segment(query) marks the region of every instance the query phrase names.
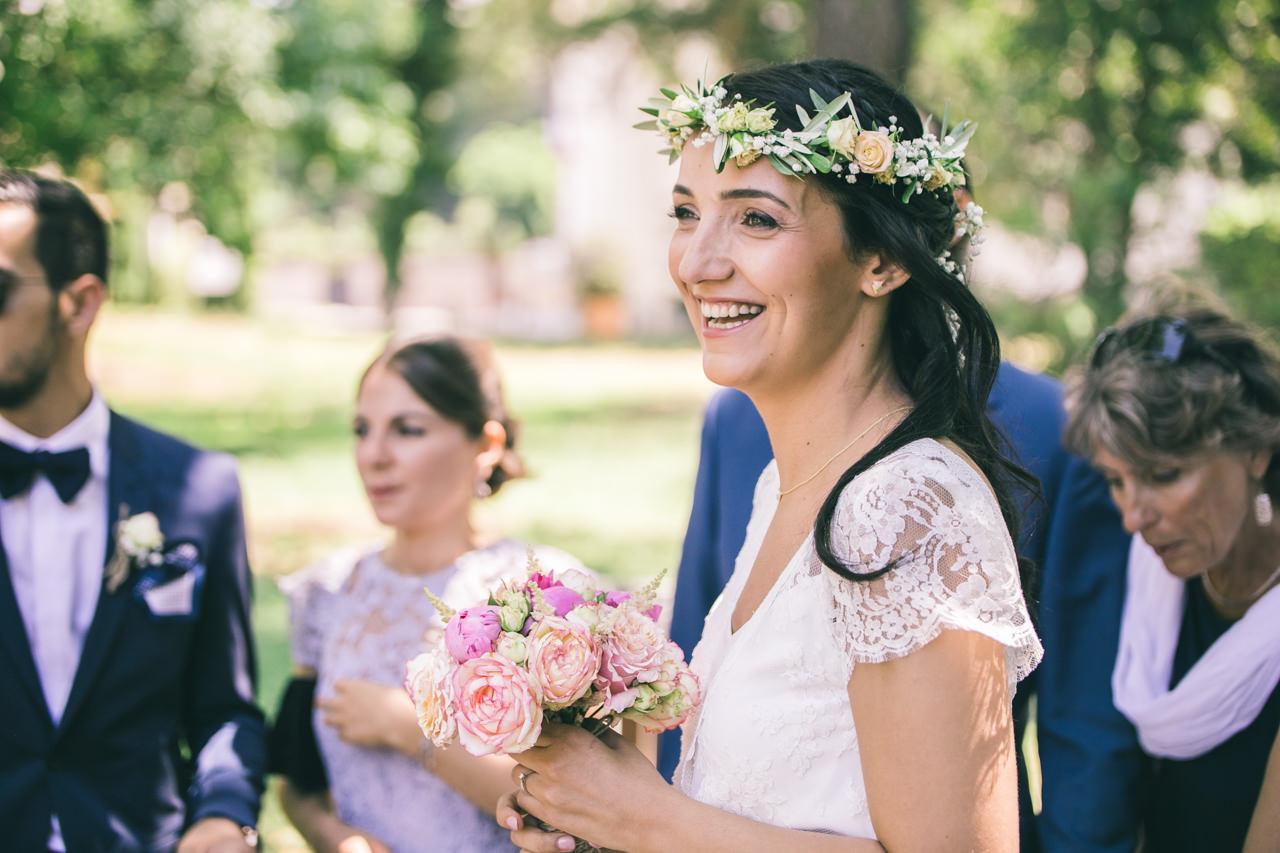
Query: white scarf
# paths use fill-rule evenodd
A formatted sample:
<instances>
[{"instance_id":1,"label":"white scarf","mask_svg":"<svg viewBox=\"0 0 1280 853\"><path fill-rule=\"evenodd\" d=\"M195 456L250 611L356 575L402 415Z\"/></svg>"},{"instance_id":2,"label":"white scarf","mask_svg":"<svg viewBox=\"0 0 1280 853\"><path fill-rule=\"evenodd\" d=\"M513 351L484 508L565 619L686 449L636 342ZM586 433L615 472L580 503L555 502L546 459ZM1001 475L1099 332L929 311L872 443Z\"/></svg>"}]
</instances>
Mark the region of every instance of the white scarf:
<instances>
[{"instance_id":1,"label":"white scarf","mask_svg":"<svg viewBox=\"0 0 1280 853\"><path fill-rule=\"evenodd\" d=\"M1175 649L1180 631L1186 582L1171 575L1151 547L1135 534L1130 549L1126 595L1117 658L1112 680L1115 706L1136 725L1142 748L1153 756L1186 759L1206 753L1251 724L1280 680L1280 585L1272 589L1251 606L1245 616L1218 638L1173 689L1169 690Z\"/></svg>"}]
</instances>

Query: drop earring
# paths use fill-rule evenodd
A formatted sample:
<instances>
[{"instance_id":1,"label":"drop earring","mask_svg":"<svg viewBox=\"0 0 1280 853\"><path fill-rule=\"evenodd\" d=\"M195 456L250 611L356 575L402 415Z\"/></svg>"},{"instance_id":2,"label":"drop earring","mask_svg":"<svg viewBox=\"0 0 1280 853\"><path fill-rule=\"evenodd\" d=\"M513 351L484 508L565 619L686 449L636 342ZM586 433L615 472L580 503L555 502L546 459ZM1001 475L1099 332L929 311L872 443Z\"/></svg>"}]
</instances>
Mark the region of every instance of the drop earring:
<instances>
[{"instance_id":1,"label":"drop earring","mask_svg":"<svg viewBox=\"0 0 1280 853\"><path fill-rule=\"evenodd\" d=\"M1255 519L1258 525L1263 527L1268 526L1272 523L1273 517L1273 511L1271 498L1266 491L1260 491L1256 497L1254 503L1254 509Z\"/></svg>"}]
</instances>

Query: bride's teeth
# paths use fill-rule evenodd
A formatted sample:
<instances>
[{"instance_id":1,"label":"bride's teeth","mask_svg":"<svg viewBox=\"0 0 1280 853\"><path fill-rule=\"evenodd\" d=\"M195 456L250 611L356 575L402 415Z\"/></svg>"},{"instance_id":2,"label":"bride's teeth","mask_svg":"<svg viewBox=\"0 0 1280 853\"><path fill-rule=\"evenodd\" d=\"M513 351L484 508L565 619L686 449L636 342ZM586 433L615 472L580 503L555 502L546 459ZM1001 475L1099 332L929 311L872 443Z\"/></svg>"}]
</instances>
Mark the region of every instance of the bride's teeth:
<instances>
[{"instance_id":1,"label":"bride's teeth","mask_svg":"<svg viewBox=\"0 0 1280 853\"><path fill-rule=\"evenodd\" d=\"M709 303L705 302L700 305L702 315L708 319L731 319L741 317L750 318L758 314L763 310L763 306L747 303Z\"/></svg>"}]
</instances>

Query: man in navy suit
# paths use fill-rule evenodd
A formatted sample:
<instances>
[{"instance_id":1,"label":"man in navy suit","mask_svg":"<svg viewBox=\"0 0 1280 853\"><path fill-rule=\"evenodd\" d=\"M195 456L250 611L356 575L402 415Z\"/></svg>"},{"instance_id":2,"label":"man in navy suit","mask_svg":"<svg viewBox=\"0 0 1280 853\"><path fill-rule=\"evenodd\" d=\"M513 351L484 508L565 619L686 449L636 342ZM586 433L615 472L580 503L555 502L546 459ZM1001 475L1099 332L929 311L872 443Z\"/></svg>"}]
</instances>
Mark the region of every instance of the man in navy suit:
<instances>
[{"instance_id":1,"label":"man in navy suit","mask_svg":"<svg viewBox=\"0 0 1280 853\"><path fill-rule=\"evenodd\" d=\"M1043 501L1025 496L1018 552L1036 563L1043 582L1028 598L1039 601L1038 626L1046 653L1037 671L1021 684L1014 705L1016 735L1020 744L1028 716L1028 699L1038 691L1037 721L1043 809L1037 821L1032 811L1023 756L1018 750L1022 851L1127 851L1136 846L1140 809L1137 794L1143 758L1131 725L1111 704L1110 678L1117 648L1129 539L1124 533L1100 475L1061 448L1060 437L1065 420L1061 386L1054 380L1002 364L987 408L1011 445L1011 455L1041 480ZM683 548L672 612L671 636L688 654L698 642L706 613L730 577L745 534L756 479L773 455L763 423L747 396L731 388L716 392L706 409L693 508ZM669 779L679 756L678 734L669 732L660 740L659 767Z\"/></svg>"},{"instance_id":2,"label":"man in navy suit","mask_svg":"<svg viewBox=\"0 0 1280 853\"><path fill-rule=\"evenodd\" d=\"M111 412L86 376L85 341L107 293L107 227L84 196L70 184L22 172L0 173L0 553L0 847L6 850L123 853L177 850L181 853L231 853L254 848L265 755L263 718L254 701L255 666L250 627L250 586L238 482L232 458L196 449Z\"/></svg>"}]
</instances>

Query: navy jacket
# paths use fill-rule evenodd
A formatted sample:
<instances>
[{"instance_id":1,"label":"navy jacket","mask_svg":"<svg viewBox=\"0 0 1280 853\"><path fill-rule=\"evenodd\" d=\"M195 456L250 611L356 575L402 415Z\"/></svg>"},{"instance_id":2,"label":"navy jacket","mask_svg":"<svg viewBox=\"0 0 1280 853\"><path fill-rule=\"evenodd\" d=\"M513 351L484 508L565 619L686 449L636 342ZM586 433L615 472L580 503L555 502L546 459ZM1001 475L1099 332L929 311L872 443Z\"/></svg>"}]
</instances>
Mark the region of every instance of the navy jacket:
<instances>
[{"instance_id":1,"label":"navy jacket","mask_svg":"<svg viewBox=\"0 0 1280 853\"><path fill-rule=\"evenodd\" d=\"M1111 704L1110 678L1117 647L1129 541L1109 500L1104 481L1083 461L1064 452L1059 441L1065 420L1060 383L1003 362L989 402L989 414L1011 444L1012 456L1041 480L1043 501L1024 495L1018 553L1036 563L1040 582L1028 592L1045 650L1044 661L1019 690L1013 708L1019 744L1028 721L1030 697L1035 694L1044 808L1037 821L1032 813L1023 756L1018 750L1023 851L1123 851L1135 847L1140 819L1140 781L1144 761L1131 725ZM705 615L732 573L734 561L744 539L756 480L772 455L764 425L747 396L727 388L713 395L705 414L694 502L680 563L671 624L671 637L689 654L700 637ZM670 779L679 755L678 733L665 733L660 741L659 768Z\"/></svg>"},{"instance_id":2,"label":"navy jacket","mask_svg":"<svg viewBox=\"0 0 1280 853\"><path fill-rule=\"evenodd\" d=\"M256 673L250 625L250 587L239 486L232 458L199 450L112 413L109 434L108 520L113 526L124 507L128 515L154 511L168 546L189 542L204 572L196 588L191 611L154 616L140 595L139 581L165 580L184 570L167 565L155 578L136 568L113 593L103 586L61 722L55 728L48 711L12 587L7 560L0 547L0 801L4 849L36 851L45 850L52 812L57 812L68 853L127 853L172 850L186 825L206 816L223 816L249 826L256 822L263 781L265 729L254 695ZM116 546L111 533L103 567Z\"/></svg>"}]
</instances>

